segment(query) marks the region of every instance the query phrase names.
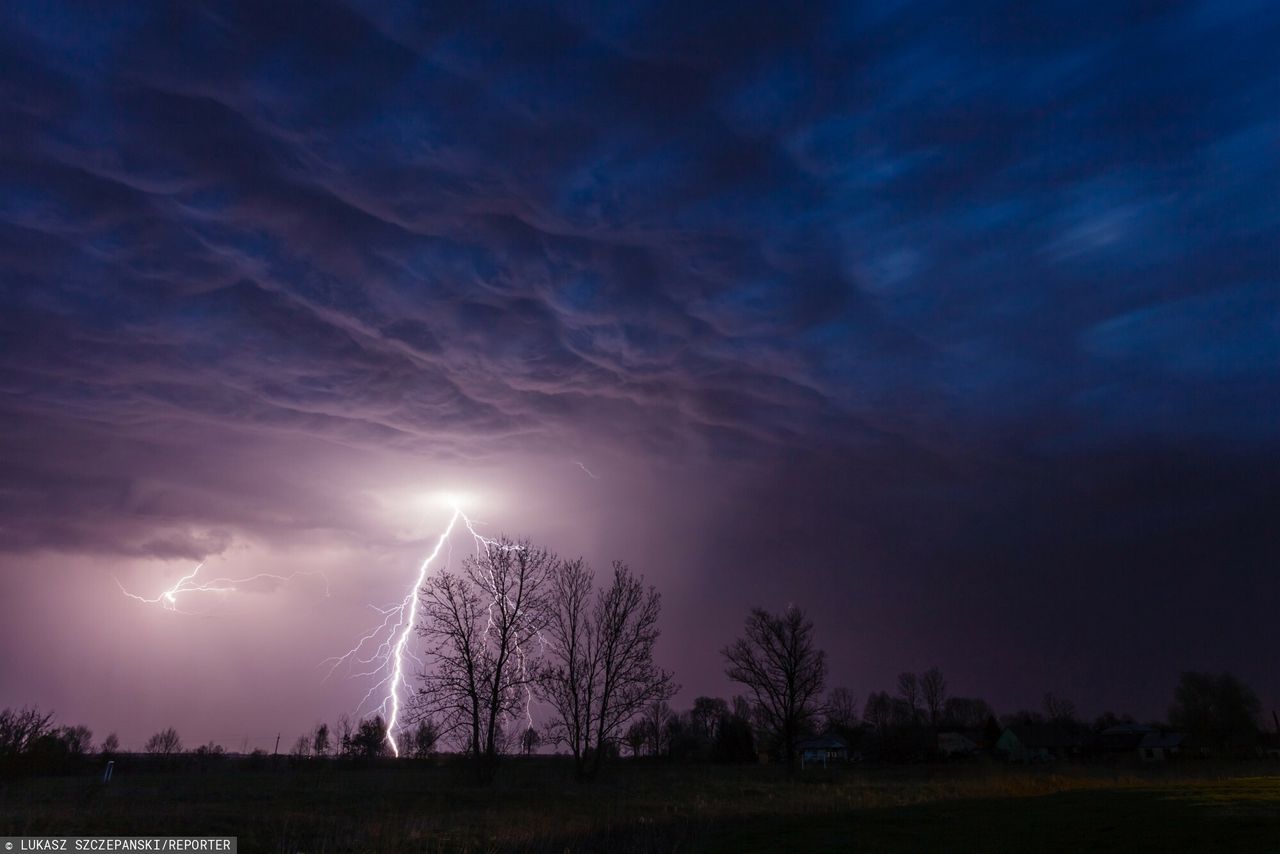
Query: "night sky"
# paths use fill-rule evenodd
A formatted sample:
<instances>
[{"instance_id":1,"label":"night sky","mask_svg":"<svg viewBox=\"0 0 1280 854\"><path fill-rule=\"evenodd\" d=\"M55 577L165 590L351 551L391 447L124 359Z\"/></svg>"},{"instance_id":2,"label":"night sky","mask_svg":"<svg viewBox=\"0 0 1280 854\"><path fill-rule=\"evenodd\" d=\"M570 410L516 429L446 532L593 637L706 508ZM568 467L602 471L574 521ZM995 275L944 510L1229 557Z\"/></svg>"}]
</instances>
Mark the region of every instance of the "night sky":
<instances>
[{"instance_id":1,"label":"night sky","mask_svg":"<svg viewBox=\"0 0 1280 854\"><path fill-rule=\"evenodd\" d=\"M4 3L0 66L0 706L35 703L132 745L172 723L189 743L265 746L357 706L367 683L324 676L321 660L342 652L401 591L448 516L432 494L460 490L487 531L522 536L603 567L621 557L664 592L662 659L692 697L732 694L719 657L751 606L807 608L830 658L830 681L864 697L903 670L941 666L954 694L986 696L1001 712L1036 706L1047 690L1073 699L1083 712L1163 716L1180 669L1231 669L1280 705L1280 525L1280 14L1271 2L916 4L472 3L63 3ZM215 574L324 572L184 601L197 615L127 599L119 586L153 597L204 559Z\"/></svg>"}]
</instances>

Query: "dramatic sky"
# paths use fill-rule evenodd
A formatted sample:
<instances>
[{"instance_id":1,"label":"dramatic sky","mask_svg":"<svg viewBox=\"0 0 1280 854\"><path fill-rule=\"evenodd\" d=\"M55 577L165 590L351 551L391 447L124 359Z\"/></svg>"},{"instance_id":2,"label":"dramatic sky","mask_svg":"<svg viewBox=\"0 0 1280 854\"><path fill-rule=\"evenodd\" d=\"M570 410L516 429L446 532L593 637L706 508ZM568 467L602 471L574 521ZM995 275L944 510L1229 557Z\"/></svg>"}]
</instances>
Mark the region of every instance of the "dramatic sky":
<instances>
[{"instance_id":1,"label":"dramatic sky","mask_svg":"<svg viewBox=\"0 0 1280 854\"><path fill-rule=\"evenodd\" d=\"M1163 714L1180 669L1232 669L1276 705L1280 484L1280 15L1271 3L503 3L76 3L6 2L0 48L0 705L35 703L133 744L170 723L188 740L264 746L355 707L368 685L317 669L377 621L368 606L397 600L449 513L429 496L446 489L470 493L478 522L597 564L624 558L664 593L663 661L692 696L731 693L718 656L751 606L806 608L830 657L831 682L866 696L904 670L941 666L954 694L986 696L1002 712L1035 705L1052 690L1085 710ZM185 615L121 595L156 595L203 560L212 574L324 572L185 600Z\"/></svg>"}]
</instances>

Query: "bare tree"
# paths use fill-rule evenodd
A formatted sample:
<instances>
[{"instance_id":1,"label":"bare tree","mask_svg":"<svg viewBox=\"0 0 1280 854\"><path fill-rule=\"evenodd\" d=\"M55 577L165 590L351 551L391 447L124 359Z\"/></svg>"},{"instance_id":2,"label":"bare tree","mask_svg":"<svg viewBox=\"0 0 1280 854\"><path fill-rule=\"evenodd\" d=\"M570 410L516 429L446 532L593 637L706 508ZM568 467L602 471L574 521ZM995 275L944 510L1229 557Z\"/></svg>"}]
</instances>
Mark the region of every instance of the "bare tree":
<instances>
[{"instance_id":1,"label":"bare tree","mask_svg":"<svg viewBox=\"0 0 1280 854\"><path fill-rule=\"evenodd\" d=\"M541 743L541 736L536 728L532 726L527 726L523 732L520 739L522 753L526 756L532 755L537 749Z\"/></svg>"},{"instance_id":2,"label":"bare tree","mask_svg":"<svg viewBox=\"0 0 1280 854\"><path fill-rule=\"evenodd\" d=\"M946 699L946 682L940 669L935 666L921 674L920 685L925 707L928 713L930 725L937 726L942 720L944 707Z\"/></svg>"},{"instance_id":3,"label":"bare tree","mask_svg":"<svg viewBox=\"0 0 1280 854\"><path fill-rule=\"evenodd\" d=\"M1181 674L1168 715L1170 723L1223 749L1243 743L1257 731L1257 720L1262 708L1261 702L1252 688L1231 673L1192 672L1188 671Z\"/></svg>"},{"instance_id":4,"label":"bare tree","mask_svg":"<svg viewBox=\"0 0 1280 854\"><path fill-rule=\"evenodd\" d=\"M412 756L419 759L429 757L434 751L439 738L439 729L432 719L423 719L418 722L412 733L409 744Z\"/></svg>"},{"instance_id":5,"label":"bare tree","mask_svg":"<svg viewBox=\"0 0 1280 854\"><path fill-rule=\"evenodd\" d=\"M103 741L100 747L100 753L104 756L110 757L119 752L119 740L116 732L111 732Z\"/></svg>"},{"instance_id":6,"label":"bare tree","mask_svg":"<svg viewBox=\"0 0 1280 854\"><path fill-rule=\"evenodd\" d=\"M1048 720L1057 723L1070 723L1076 720L1077 712L1074 703L1067 699L1056 696L1053 692L1048 692L1043 696L1042 707Z\"/></svg>"},{"instance_id":7,"label":"bare tree","mask_svg":"<svg viewBox=\"0 0 1280 854\"><path fill-rule=\"evenodd\" d=\"M177 732L174 728L170 727L156 733L148 739L144 748L147 753L165 756L176 754L182 752L182 743Z\"/></svg>"},{"instance_id":8,"label":"bare tree","mask_svg":"<svg viewBox=\"0 0 1280 854\"><path fill-rule=\"evenodd\" d=\"M644 711L643 719L649 742L651 755L656 757L664 754L669 744L667 723L674 715L665 697L654 701Z\"/></svg>"},{"instance_id":9,"label":"bare tree","mask_svg":"<svg viewBox=\"0 0 1280 854\"><path fill-rule=\"evenodd\" d=\"M722 720L729 715L729 705L724 699L703 696L695 698L694 704L689 713L690 728L697 737L709 744L717 738Z\"/></svg>"},{"instance_id":10,"label":"bare tree","mask_svg":"<svg viewBox=\"0 0 1280 854\"><path fill-rule=\"evenodd\" d=\"M322 722L315 727L311 738L313 754L318 757L323 757L328 755L330 748L330 737L328 725Z\"/></svg>"},{"instance_id":11,"label":"bare tree","mask_svg":"<svg viewBox=\"0 0 1280 854\"><path fill-rule=\"evenodd\" d=\"M988 719L995 716L994 710L986 701L979 698L951 697L945 701L943 712L943 721L949 725L976 728L983 726Z\"/></svg>"},{"instance_id":12,"label":"bare tree","mask_svg":"<svg viewBox=\"0 0 1280 854\"><path fill-rule=\"evenodd\" d=\"M869 726L879 735L883 736L887 733L892 723L894 702L887 692L871 692L865 704L863 720Z\"/></svg>"},{"instance_id":13,"label":"bare tree","mask_svg":"<svg viewBox=\"0 0 1280 854\"><path fill-rule=\"evenodd\" d=\"M67 753L72 756L82 756L92 752L92 731L84 725L74 725L57 727L52 734L61 744Z\"/></svg>"},{"instance_id":14,"label":"bare tree","mask_svg":"<svg viewBox=\"0 0 1280 854\"><path fill-rule=\"evenodd\" d=\"M290 757L296 759L302 759L310 757L312 752L312 737L308 734L303 734L298 737L289 753Z\"/></svg>"},{"instance_id":15,"label":"bare tree","mask_svg":"<svg viewBox=\"0 0 1280 854\"><path fill-rule=\"evenodd\" d=\"M350 757L354 751L353 743L354 725L349 715L345 713L339 715L336 725L336 736L335 749L342 757Z\"/></svg>"},{"instance_id":16,"label":"bare tree","mask_svg":"<svg viewBox=\"0 0 1280 854\"><path fill-rule=\"evenodd\" d=\"M727 666L725 675L748 688L758 718L779 741L787 756L788 766L794 768L796 763L795 744L805 728L809 726L818 708L818 698L825 684L825 653L815 647L813 636L813 623L797 608L793 607L776 616L762 609L754 609L746 620L744 636L722 650Z\"/></svg>"},{"instance_id":17,"label":"bare tree","mask_svg":"<svg viewBox=\"0 0 1280 854\"><path fill-rule=\"evenodd\" d=\"M897 682L899 699L905 704L907 715L912 723L918 722L920 715L920 709L921 693L919 681L914 673L906 672L899 674Z\"/></svg>"},{"instance_id":18,"label":"bare tree","mask_svg":"<svg viewBox=\"0 0 1280 854\"><path fill-rule=\"evenodd\" d=\"M828 692L825 709L826 729L834 731L847 731L856 728L858 724L857 701L851 691L843 687L837 687Z\"/></svg>"},{"instance_id":19,"label":"bare tree","mask_svg":"<svg viewBox=\"0 0 1280 854\"><path fill-rule=\"evenodd\" d=\"M580 780L597 776L609 745L620 741L627 725L642 715L651 702L668 699L676 691L671 674L654 665L653 652L659 633L660 595L621 562L614 562L611 584L592 597L595 576L583 560L561 562L554 573L548 627L550 662L540 683L540 694L554 710L549 734L554 741L568 746L575 760L575 768Z\"/></svg>"},{"instance_id":20,"label":"bare tree","mask_svg":"<svg viewBox=\"0 0 1280 854\"><path fill-rule=\"evenodd\" d=\"M631 751L633 757L638 757L645 743L648 739L648 727L647 720L635 720L628 728L625 734L624 740Z\"/></svg>"},{"instance_id":21,"label":"bare tree","mask_svg":"<svg viewBox=\"0 0 1280 854\"><path fill-rule=\"evenodd\" d=\"M15 756L29 752L38 740L52 731L53 713L41 712L37 707L29 707L18 710L7 708L0 710L0 756Z\"/></svg>"},{"instance_id":22,"label":"bare tree","mask_svg":"<svg viewBox=\"0 0 1280 854\"><path fill-rule=\"evenodd\" d=\"M441 733L454 735L475 759L479 779L492 780L503 744L503 723L524 713L539 672L535 658L541 648L540 640L548 612L546 596L556 560L549 552L504 539L487 544L481 555L464 560L462 573L442 572L430 579L421 592L423 622L418 631L427 642L425 671L415 710L418 717L430 716L440 721Z\"/></svg>"}]
</instances>

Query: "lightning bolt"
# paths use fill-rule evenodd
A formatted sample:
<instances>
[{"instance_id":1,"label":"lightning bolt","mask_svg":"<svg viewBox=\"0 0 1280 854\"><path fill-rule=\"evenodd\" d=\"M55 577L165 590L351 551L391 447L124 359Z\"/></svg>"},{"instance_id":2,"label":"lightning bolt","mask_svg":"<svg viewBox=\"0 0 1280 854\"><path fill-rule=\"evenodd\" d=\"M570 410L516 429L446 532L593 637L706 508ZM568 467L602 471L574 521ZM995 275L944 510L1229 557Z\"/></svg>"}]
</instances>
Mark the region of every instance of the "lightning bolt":
<instances>
[{"instance_id":1,"label":"lightning bolt","mask_svg":"<svg viewBox=\"0 0 1280 854\"><path fill-rule=\"evenodd\" d=\"M475 529L475 524L456 502L451 502L452 512L447 524L432 548L420 564L411 584L400 602L386 607L368 606L383 617L380 623L356 641L350 649L321 663L329 665L326 679L344 665L368 665L370 669L350 674L351 678L371 677L375 679L357 707L357 715L369 710L385 716L385 739L396 757L401 756L397 735L400 724L403 699L409 689L406 673L406 660L425 666L411 649L410 640L418 620L419 592L425 583L429 572L461 521L475 543L477 556L490 547L500 547L498 541L484 536ZM493 626L493 608L497 603L497 585L490 568L489 587L494 599L489 606L489 621L484 634ZM515 656L522 675L527 675L527 660L523 649L517 643ZM531 727L532 692L526 687L525 715ZM371 699L381 691L382 700L370 708ZM510 546L505 548L518 549L522 546Z\"/></svg>"},{"instance_id":2,"label":"lightning bolt","mask_svg":"<svg viewBox=\"0 0 1280 854\"><path fill-rule=\"evenodd\" d=\"M322 571L300 571L285 575L261 573L242 578L217 578L205 581L198 581L197 576L206 563L202 562L188 574L183 576L173 585L156 596L150 598L131 592L115 577L116 583L125 596L146 604L161 604L165 609L185 614L193 614L197 612L183 611L178 606L178 599L181 595L195 593L227 593L236 591L238 586L265 579L287 582L302 576L319 576L325 580L327 597L329 595L327 578Z\"/></svg>"},{"instance_id":3,"label":"lightning bolt","mask_svg":"<svg viewBox=\"0 0 1280 854\"><path fill-rule=\"evenodd\" d=\"M599 479L597 475L590 470L584 463L576 460L572 462L592 479Z\"/></svg>"}]
</instances>

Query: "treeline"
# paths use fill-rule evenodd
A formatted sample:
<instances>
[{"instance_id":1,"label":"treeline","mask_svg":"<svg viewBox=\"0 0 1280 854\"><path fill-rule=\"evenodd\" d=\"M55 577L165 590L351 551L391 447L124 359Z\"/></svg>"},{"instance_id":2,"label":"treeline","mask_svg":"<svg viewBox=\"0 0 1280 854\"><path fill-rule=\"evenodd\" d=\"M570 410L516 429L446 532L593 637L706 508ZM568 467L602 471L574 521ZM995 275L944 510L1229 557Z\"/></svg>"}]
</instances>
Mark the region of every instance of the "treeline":
<instances>
[{"instance_id":1,"label":"treeline","mask_svg":"<svg viewBox=\"0 0 1280 854\"><path fill-rule=\"evenodd\" d=\"M582 559L564 560L527 542L500 539L465 560L460 571L438 572L420 591L422 662L416 691L394 731L381 716L316 725L286 751L295 760L318 758L378 759L392 755L423 758L448 748L469 758L480 781L492 780L502 756L536 753L543 745L570 756L579 779L594 779L607 761L626 756L728 762L770 761L796 767L802 742L825 735L866 754L893 761L921 757L922 734L965 730L990 745L1006 726L1047 723L1074 732L1099 732L1134 720L1110 712L1086 723L1070 700L1047 693L1038 708L1001 715L983 698L953 695L940 669L901 673L892 690L871 690L861 708L850 688L827 686L826 654L815 643L813 622L799 609L750 611L740 636L721 649L726 675L742 688L732 699L699 696L687 710L675 711L669 704L678 689L671 674L653 663L662 601L658 592L619 561L601 581ZM1184 673L1174 692L1167 723L1211 744L1238 745L1257 735L1261 705L1254 691L1231 674ZM0 711L0 771L76 768L95 750L87 727L54 725L52 714L31 708ZM187 752L176 729L166 728L147 740L144 752L160 759L182 756L213 762L225 756L224 748L212 742ZM108 758L120 753L114 732L104 739L96 754ZM536 707L544 721L535 727L532 712Z\"/></svg>"}]
</instances>

